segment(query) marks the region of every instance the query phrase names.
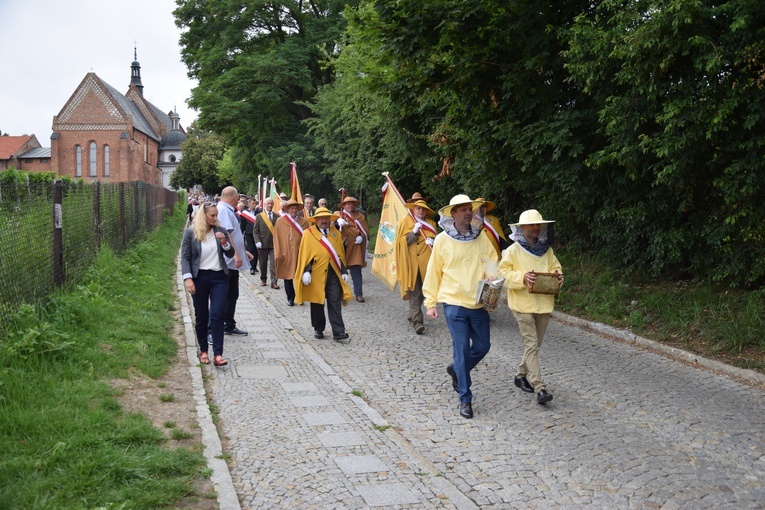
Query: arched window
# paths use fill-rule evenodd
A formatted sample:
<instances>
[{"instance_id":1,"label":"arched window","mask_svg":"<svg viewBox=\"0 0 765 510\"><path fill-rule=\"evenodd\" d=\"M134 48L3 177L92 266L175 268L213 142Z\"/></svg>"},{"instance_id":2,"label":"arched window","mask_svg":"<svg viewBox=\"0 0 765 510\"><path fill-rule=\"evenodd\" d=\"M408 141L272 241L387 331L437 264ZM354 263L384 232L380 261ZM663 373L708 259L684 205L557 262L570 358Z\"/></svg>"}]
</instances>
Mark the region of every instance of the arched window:
<instances>
[{"instance_id":1,"label":"arched window","mask_svg":"<svg viewBox=\"0 0 765 510\"><path fill-rule=\"evenodd\" d=\"M95 142L89 142L89 176L93 177L97 176L97 147Z\"/></svg>"},{"instance_id":2,"label":"arched window","mask_svg":"<svg viewBox=\"0 0 765 510\"><path fill-rule=\"evenodd\" d=\"M175 155L170 155L169 160L169 161L173 163L176 162L176 158Z\"/></svg>"},{"instance_id":3,"label":"arched window","mask_svg":"<svg viewBox=\"0 0 765 510\"><path fill-rule=\"evenodd\" d=\"M104 162L104 168L103 175L106 177L110 176L110 148L107 144L103 146Z\"/></svg>"},{"instance_id":4,"label":"arched window","mask_svg":"<svg viewBox=\"0 0 765 510\"><path fill-rule=\"evenodd\" d=\"M81 146L77 145L75 147L75 158L76 162L75 177L82 177L82 150Z\"/></svg>"}]
</instances>

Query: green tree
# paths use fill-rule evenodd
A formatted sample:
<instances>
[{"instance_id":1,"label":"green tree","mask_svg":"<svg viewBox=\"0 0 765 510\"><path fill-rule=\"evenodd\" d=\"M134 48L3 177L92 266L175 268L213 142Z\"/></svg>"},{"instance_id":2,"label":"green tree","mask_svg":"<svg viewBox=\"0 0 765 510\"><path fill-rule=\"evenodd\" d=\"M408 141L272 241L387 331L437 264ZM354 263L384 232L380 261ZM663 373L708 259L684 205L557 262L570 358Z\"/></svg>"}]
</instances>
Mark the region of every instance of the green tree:
<instances>
[{"instance_id":1,"label":"green tree","mask_svg":"<svg viewBox=\"0 0 765 510\"><path fill-rule=\"evenodd\" d=\"M335 42L340 39L345 24L341 14L346 1L278 1L248 0L225 2L210 0L179 0L175 12L176 22L184 31L181 37L182 58L199 84L192 92L190 104L200 110L199 121L201 125L222 135L228 144L236 147L234 162L243 179L253 182L258 174L275 175L280 182L286 181L289 161L298 163L303 180L315 187L326 185L322 173L324 162L315 152L303 121L312 115L308 105L321 85L331 82L333 75L320 64L335 51Z\"/></svg>"},{"instance_id":2,"label":"green tree","mask_svg":"<svg viewBox=\"0 0 765 510\"><path fill-rule=\"evenodd\" d=\"M227 182L219 173L219 167L226 153L226 146L222 137L211 132L198 128L195 121L189 128L186 141L182 144L183 156L171 178L170 184L175 188L182 188L186 189L199 184L209 193L214 193Z\"/></svg>"},{"instance_id":3,"label":"green tree","mask_svg":"<svg viewBox=\"0 0 765 510\"><path fill-rule=\"evenodd\" d=\"M601 186L603 199L593 214L594 239L615 261L651 270L655 274L701 274L742 284L758 284L765 276L765 201L765 103L762 99L765 71L765 8L760 1L740 0L713 3L695 0L624 1L602 2L594 15L578 18L571 32L571 46L566 55L572 76L594 100L600 121L598 131L605 141L601 149L590 154L587 162L594 172L608 176L608 186Z\"/></svg>"}]
</instances>

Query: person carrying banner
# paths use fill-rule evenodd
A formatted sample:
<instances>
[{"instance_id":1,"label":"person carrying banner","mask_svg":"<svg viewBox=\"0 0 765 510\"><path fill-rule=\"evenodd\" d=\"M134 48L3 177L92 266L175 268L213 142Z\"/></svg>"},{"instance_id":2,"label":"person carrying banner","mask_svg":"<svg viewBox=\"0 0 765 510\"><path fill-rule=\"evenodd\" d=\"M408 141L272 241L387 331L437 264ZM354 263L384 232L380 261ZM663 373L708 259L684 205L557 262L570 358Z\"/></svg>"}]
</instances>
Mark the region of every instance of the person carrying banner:
<instances>
[{"instance_id":1,"label":"person carrying banner","mask_svg":"<svg viewBox=\"0 0 765 510\"><path fill-rule=\"evenodd\" d=\"M510 245L501 226L501 222L496 216L487 214L490 211L494 210L496 206L495 202L489 201L480 197L474 200L482 204L475 212L475 216L484 223L484 227L483 232L490 240L497 251L498 257L502 257L502 251Z\"/></svg>"},{"instance_id":2,"label":"person carrying banner","mask_svg":"<svg viewBox=\"0 0 765 510\"><path fill-rule=\"evenodd\" d=\"M253 227L253 236L258 253L258 263L260 270L261 286L266 286L268 277L270 276L272 289L279 289L276 276L273 242L274 224L279 215L273 211L274 205L274 201L270 196L263 200L264 209L260 214L256 216L256 221Z\"/></svg>"},{"instance_id":3,"label":"person carrying banner","mask_svg":"<svg viewBox=\"0 0 765 510\"><path fill-rule=\"evenodd\" d=\"M287 298L288 306L294 306L295 296L293 277L296 269L299 250L303 232L310 227L305 219L297 213L304 208L302 204L292 198L282 203L284 214L276 220L273 239L274 245L274 253L276 272L276 279L284 279L284 286Z\"/></svg>"},{"instance_id":4,"label":"person carrying banner","mask_svg":"<svg viewBox=\"0 0 765 510\"><path fill-rule=\"evenodd\" d=\"M363 303L365 301L362 288L362 268L367 266L367 248L369 240L369 229L365 216L355 209L361 204L356 198L348 196L338 206L339 211L335 213L338 217L337 223L340 230L345 248L345 259L353 281L353 288L356 301Z\"/></svg>"},{"instance_id":5,"label":"person carrying banner","mask_svg":"<svg viewBox=\"0 0 765 510\"><path fill-rule=\"evenodd\" d=\"M317 209L313 217L307 220L314 225L304 231L301 241L295 273L293 277L295 285L295 300L299 305L306 301L310 303L311 324L314 330L314 337L318 339L324 338L323 332L326 326L326 318L324 312L324 302L327 301L327 313L332 331L333 339L341 343L350 342L342 317L342 305L353 297L347 283L348 276L345 261L341 234L331 223L339 218L324 207Z\"/></svg>"},{"instance_id":6,"label":"person carrying banner","mask_svg":"<svg viewBox=\"0 0 765 510\"><path fill-rule=\"evenodd\" d=\"M423 334L425 330L423 319L422 305L424 300L422 285L432 250L433 243L437 233L437 228L431 217L435 214L422 199L405 205L412 213L403 217L396 228L395 247L396 275L402 298L409 302L409 320L418 335Z\"/></svg>"},{"instance_id":7,"label":"person carrying banner","mask_svg":"<svg viewBox=\"0 0 765 510\"><path fill-rule=\"evenodd\" d=\"M481 203L472 200L466 195L455 195L448 205L438 210L441 217L439 225L444 230L436 236L423 284L423 291L427 316L434 320L438 318L437 303L443 303L444 315L451 335L453 348L453 362L445 369L452 379L452 386L459 395L461 416L468 419L473 418L471 383L470 372L490 350L490 313L475 301L479 281L493 277L496 270L497 254L488 238L482 234L483 224L474 217L473 212Z\"/></svg>"}]
</instances>

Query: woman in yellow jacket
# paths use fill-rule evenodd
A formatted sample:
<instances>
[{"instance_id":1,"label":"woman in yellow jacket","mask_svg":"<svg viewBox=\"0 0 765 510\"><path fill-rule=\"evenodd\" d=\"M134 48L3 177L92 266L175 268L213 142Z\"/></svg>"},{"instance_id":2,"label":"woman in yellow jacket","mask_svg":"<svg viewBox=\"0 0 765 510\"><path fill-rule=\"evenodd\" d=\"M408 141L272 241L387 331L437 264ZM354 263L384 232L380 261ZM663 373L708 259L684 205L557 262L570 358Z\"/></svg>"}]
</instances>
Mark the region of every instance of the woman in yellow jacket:
<instances>
[{"instance_id":1,"label":"woman in yellow jacket","mask_svg":"<svg viewBox=\"0 0 765 510\"><path fill-rule=\"evenodd\" d=\"M518 323L524 346L523 359L518 366L514 382L517 387L524 391L537 394L537 403L545 404L553 399L553 395L548 392L541 376L538 354L554 305L554 295L531 293L530 290L536 280L536 273L559 273L558 280L559 287L563 282L562 268L550 245L552 241L552 229L547 226L555 221L544 219L537 210L527 210L522 213L518 223L510 225L512 232L511 239L515 242L504 251L498 269L499 275L507 279L505 283L508 289L508 305Z\"/></svg>"}]
</instances>

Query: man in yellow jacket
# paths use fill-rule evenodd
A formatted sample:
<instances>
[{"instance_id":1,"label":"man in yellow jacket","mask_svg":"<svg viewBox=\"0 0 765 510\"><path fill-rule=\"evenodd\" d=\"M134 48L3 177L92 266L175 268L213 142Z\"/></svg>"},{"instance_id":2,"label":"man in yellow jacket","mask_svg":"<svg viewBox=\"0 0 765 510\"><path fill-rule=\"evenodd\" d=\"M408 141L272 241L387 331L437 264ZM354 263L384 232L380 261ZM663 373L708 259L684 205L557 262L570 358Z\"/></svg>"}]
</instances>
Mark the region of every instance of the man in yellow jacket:
<instances>
[{"instance_id":1,"label":"man in yellow jacket","mask_svg":"<svg viewBox=\"0 0 765 510\"><path fill-rule=\"evenodd\" d=\"M542 381L538 355L554 304L554 295L531 293L531 288L536 280L536 273L558 273L558 286L563 284L562 268L551 247L552 241L552 220L544 220L538 211L533 209L522 212L518 223L510 225L512 230L511 239L515 242L505 250L498 268L499 275L506 278L505 284L508 289L508 305L518 323L524 347L522 362L518 365L514 382L517 387L529 393L536 393L538 404L545 404L553 399L553 395L546 390L546 384Z\"/></svg>"},{"instance_id":2,"label":"man in yellow jacket","mask_svg":"<svg viewBox=\"0 0 765 510\"><path fill-rule=\"evenodd\" d=\"M303 232L294 278L295 288L295 300L299 305L306 301L310 302L311 323L317 339L324 338L323 332L326 325L326 318L324 314L324 302L327 301L327 312L334 340L343 343L349 343L349 336L346 331L342 316L342 305L353 297L347 283L348 278L341 234L332 224L338 217L325 208L321 207L315 211L315 215L307 220L314 225Z\"/></svg>"},{"instance_id":3,"label":"man in yellow jacket","mask_svg":"<svg viewBox=\"0 0 765 510\"><path fill-rule=\"evenodd\" d=\"M499 257L501 257L501 252L510 245L507 240L500 221L496 216L487 213L497 208L495 203L484 198L480 197L475 200L483 204L476 210L475 215L483 222L484 226L483 232L490 240L495 248Z\"/></svg>"},{"instance_id":4,"label":"man in yellow jacket","mask_svg":"<svg viewBox=\"0 0 765 510\"><path fill-rule=\"evenodd\" d=\"M409 302L409 320L418 335L423 334L425 330L423 320L422 305L424 301L422 286L437 230L435 222L430 217L434 216L434 212L423 199L412 202L407 202L406 206L413 213L403 217L396 228L395 247L396 274L402 298Z\"/></svg>"},{"instance_id":5,"label":"man in yellow jacket","mask_svg":"<svg viewBox=\"0 0 765 510\"><path fill-rule=\"evenodd\" d=\"M452 386L459 395L461 416L470 420L473 416L470 372L490 350L490 321L488 312L475 300L479 281L489 276L494 276L498 257L489 239L482 234L483 224L474 218L474 210L480 206L479 202L473 201L466 195L457 195L451 199L449 205L440 209L439 214L441 218L439 225L443 230L435 239L423 286L427 316L435 320L438 316L437 302L443 303L444 313L452 339L453 349L453 363L446 368L452 379Z\"/></svg>"}]
</instances>

